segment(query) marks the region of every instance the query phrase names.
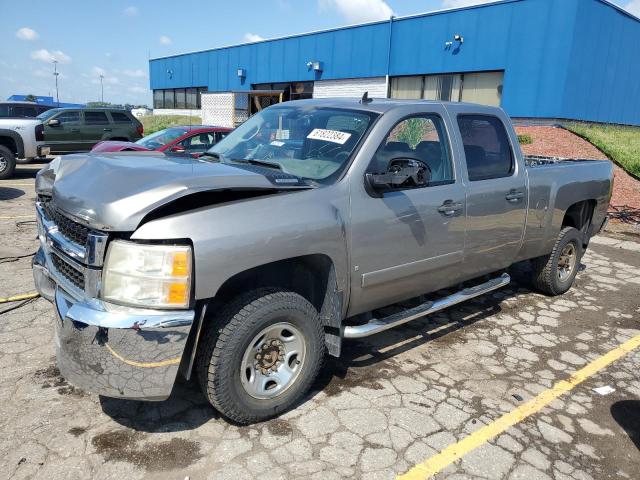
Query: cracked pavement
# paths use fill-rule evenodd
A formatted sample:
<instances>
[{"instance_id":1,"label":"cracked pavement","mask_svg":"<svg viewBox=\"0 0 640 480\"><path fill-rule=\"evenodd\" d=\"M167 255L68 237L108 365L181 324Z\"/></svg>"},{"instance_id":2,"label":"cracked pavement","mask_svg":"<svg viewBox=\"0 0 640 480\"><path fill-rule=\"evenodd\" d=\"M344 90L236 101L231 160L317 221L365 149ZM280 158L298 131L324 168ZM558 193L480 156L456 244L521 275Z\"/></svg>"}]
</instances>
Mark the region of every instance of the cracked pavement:
<instances>
[{"instance_id":1,"label":"cracked pavement","mask_svg":"<svg viewBox=\"0 0 640 480\"><path fill-rule=\"evenodd\" d=\"M594 238L572 291L554 299L530 291L526 264L512 268L513 283L506 288L370 338L345 343L342 359L330 359L305 402L276 420L241 428L219 418L193 383L179 382L169 400L157 404L101 398L78 390L60 377L53 355L52 332L53 307L41 298L0 316L0 478L92 479L250 479L305 478L329 480L343 478L391 479L512 410L640 332L640 238L605 235ZM640 469L640 350L635 350L437 474L435 478L590 479L638 478ZM0 183L1 216L21 216L10 220L0 219L0 258L35 252L35 225L22 216L33 214L33 186L33 176L38 166L21 167L19 177ZM29 258L0 263L0 298L34 291ZM600 396L593 388L610 385L615 392ZM1 311L15 304L1 304Z\"/></svg>"}]
</instances>

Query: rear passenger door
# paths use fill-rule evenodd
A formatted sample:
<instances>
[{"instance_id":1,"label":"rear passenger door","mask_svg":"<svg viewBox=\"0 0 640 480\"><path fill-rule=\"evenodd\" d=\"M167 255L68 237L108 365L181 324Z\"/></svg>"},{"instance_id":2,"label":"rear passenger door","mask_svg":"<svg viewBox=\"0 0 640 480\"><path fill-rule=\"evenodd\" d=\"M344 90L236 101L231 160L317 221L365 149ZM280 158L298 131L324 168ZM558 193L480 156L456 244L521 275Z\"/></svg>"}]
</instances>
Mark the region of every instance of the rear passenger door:
<instances>
[{"instance_id":1,"label":"rear passenger door","mask_svg":"<svg viewBox=\"0 0 640 480\"><path fill-rule=\"evenodd\" d=\"M526 173L523 166L519 164L512 144L503 119L493 115L485 115L458 113L456 120L459 130L458 134L465 156L465 174L467 178L467 213L465 255L462 267L466 278L500 270L509 266L516 257L521 245L526 217L527 197Z\"/></svg>"},{"instance_id":2,"label":"rear passenger door","mask_svg":"<svg viewBox=\"0 0 640 480\"><path fill-rule=\"evenodd\" d=\"M113 127L108 118L106 112L102 111L98 111L84 110L84 123L82 127L82 132L78 147L79 150L89 150L98 142L102 140L107 140L112 138Z\"/></svg>"},{"instance_id":3,"label":"rear passenger door","mask_svg":"<svg viewBox=\"0 0 640 480\"><path fill-rule=\"evenodd\" d=\"M459 267L463 257L465 221L465 192L464 185L454 165L447 124L442 107L433 104L433 112L402 116L385 128L384 136L364 173L381 173L386 171L390 160L401 158L416 158L427 164L431 172L431 179L426 186L394 188L377 195L368 190L361 175L354 176L351 185L351 220L352 224L351 259L352 267L350 303L350 314L356 314L406 299L456 283L460 271Z\"/></svg>"}]
</instances>

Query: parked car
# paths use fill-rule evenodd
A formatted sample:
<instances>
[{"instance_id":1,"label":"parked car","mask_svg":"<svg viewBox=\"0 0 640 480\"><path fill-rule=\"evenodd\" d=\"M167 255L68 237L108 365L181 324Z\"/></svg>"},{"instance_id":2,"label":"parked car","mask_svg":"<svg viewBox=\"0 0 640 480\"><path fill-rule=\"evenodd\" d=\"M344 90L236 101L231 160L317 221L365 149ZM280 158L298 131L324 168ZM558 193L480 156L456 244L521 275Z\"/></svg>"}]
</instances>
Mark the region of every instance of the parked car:
<instances>
[{"instance_id":1,"label":"parked car","mask_svg":"<svg viewBox=\"0 0 640 480\"><path fill-rule=\"evenodd\" d=\"M39 119L19 118L0 118L0 179L10 178L14 173L18 161L24 163L38 157L49 155L49 148L45 146L43 134L44 128L42 123Z\"/></svg>"},{"instance_id":2,"label":"parked car","mask_svg":"<svg viewBox=\"0 0 640 480\"><path fill-rule=\"evenodd\" d=\"M193 126L175 126L153 133L134 142L112 141L103 141L98 143L92 148L91 152L147 151L158 151L163 152L186 153L196 157L205 152L228 134L232 129L221 127L197 125Z\"/></svg>"},{"instance_id":3,"label":"parked car","mask_svg":"<svg viewBox=\"0 0 640 480\"><path fill-rule=\"evenodd\" d=\"M66 153L88 151L97 143L104 140L115 140L133 142L141 138L143 134L143 126L131 113L123 109L97 108L55 108L42 113L38 117L44 124L46 141L50 148L52 153Z\"/></svg>"},{"instance_id":4,"label":"parked car","mask_svg":"<svg viewBox=\"0 0 640 480\"><path fill-rule=\"evenodd\" d=\"M0 118L35 118L40 114L55 107L52 106L38 104L34 102L18 101L5 101L0 103Z\"/></svg>"},{"instance_id":5,"label":"parked car","mask_svg":"<svg viewBox=\"0 0 640 480\"><path fill-rule=\"evenodd\" d=\"M293 101L266 108L241 125L199 159L151 154L132 169L125 155L63 157L38 174L36 188L41 247L34 259L34 281L42 295L55 303L56 355L61 375L84 390L111 397L157 400L169 397L178 373L189 379L195 372L210 403L229 419L246 424L275 416L297 403L313 383L326 353L339 357L344 340L372 335L509 284L508 266L530 259L534 286L548 295L561 295L571 287L591 237L603 228L612 188L612 162L524 158L509 117L499 108L461 103L379 100L326 99Z\"/></svg>"}]
</instances>

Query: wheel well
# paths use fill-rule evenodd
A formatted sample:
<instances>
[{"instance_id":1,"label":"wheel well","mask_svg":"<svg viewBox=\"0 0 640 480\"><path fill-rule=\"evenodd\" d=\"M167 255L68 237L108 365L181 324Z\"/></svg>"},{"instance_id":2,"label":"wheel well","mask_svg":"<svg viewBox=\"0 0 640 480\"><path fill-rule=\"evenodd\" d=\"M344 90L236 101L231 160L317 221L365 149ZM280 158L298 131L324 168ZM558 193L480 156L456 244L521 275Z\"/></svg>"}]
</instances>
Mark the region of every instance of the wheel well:
<instances>
[{"instance_id":1,"label":"wheel well","mask_svg":"<svg viewBox=\"0 0 640 480\"><path fill-rule=\"evenodd\" d=\"M596 204L595 200L583 200L572 205L568 208L564 216L562 224L562 228L569 226L580 230L583 234L587 232L589 226L590 226L592 217Z\"/></svg>"},{"instance_id":2,"label":"wheel well","mask_svg":"<svg viewBox=\"0 0 640 480\"><path fill-rule=\"evenodd\" d=\"M15 140L9 137L0 136L0 145L4 146L11 150L12 153L16 154L17 152L17 146Z\"/></svg>"},{"instance_id":3,"label":"wheel well","mask_svg":"<svg viewBox=\"0 0 640 480\"><path fill-rule=\"evenodd\" d=\"M332 263L331 259L325 255L319 254L313 254L274 262L253 268L235 275L226 281L220 288L215 297L216 302L224 302L244 291L261 287L282 287L297 293L305 298L320 312L322 308L328 286Z\"/></svg>"}]
</instances>

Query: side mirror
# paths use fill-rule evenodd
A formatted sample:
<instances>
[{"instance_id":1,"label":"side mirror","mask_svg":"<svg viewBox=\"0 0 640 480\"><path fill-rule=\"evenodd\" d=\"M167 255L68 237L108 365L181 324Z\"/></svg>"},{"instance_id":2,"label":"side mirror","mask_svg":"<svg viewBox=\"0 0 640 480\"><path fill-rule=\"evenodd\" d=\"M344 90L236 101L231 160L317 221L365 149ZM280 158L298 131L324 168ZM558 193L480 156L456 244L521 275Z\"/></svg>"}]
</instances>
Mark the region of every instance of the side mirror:
<instances>
[{"instance_id":1,"label":"side mirror","mask_svg":"<svg viewBox=\"0 0 640 480\"><path fill-rule=\"evenodd\" d=\"M387 190L404 187L420 187L427 186L430 180L431 174L429 166L420 159L406 156L392 159L388 164L387 171L383 173L366 173L366 182L373 192L381 193Z\"/></svg>"},{"instance_id":2,"label":"side mirror","mask_svg":"<svg viewBox=\"0 0 640 480\"><path fill-rule=\"evenodd\" d=\"M185 152L185 148L184 147L179 145L176 145L171 148L171 150L172 152L177 153L183 153Z\"/></svg>"},{"instance_id":3,"label":"side mirror","mask_svg":"<svg viewBox=\"0 0 640 480\"><path fill-rule=\"evenodd\" d=\"M60 126L60 121L57 119L51 119L47 124L48 126L55 127Z\"/></svg>"}]
</instances>

